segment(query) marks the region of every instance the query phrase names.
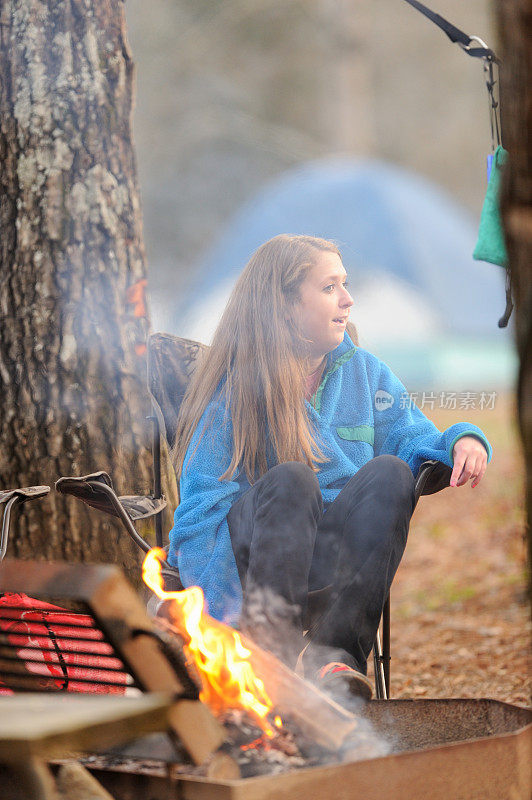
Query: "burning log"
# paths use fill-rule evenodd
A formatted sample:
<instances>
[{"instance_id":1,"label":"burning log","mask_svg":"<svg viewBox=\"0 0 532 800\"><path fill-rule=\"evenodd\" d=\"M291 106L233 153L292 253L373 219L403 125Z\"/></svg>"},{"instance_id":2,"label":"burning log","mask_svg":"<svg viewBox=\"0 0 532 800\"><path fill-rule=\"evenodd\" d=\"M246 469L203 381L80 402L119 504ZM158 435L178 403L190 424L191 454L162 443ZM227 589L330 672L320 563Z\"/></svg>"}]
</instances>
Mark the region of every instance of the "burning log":
<instances>
[{"instance_id":1,"label":"burning log","mask_svg":"<svg viewBox=\"0 0 532 800\"><path fill-rule=\"evenodd\" d=\"M251 652L250 661L256 673L261 676L274 703L298 723L302 730L318 744L330 750L339 751L346 745L359 725L356 717L343 708L310 683L304 680L291 670L272 654L260 648L248 638L243 637L244 644Z\"/></svg>"},{"instance_id":2,"label":"burning log","mask_svg":"<svg viewBox=\"0 0 532 800\"><path fill-rule=\"evenodd\" d=\"M160 563L165 557L164 551L155 548L146 556L143 567L143 576L146 583L165 603L166 620L158 619L158 626L184 639L185 645L201 674L204 686L201 698L217 712L230 708L245 707L253 715L268 737L272 737L274 732L267 720L274 708L289 715L303 732L317 744L330 751L338 752L348 744L358 726L357 718L326 696L315 687L301 678L272 654L262 649L250 639L211 617L203 611L203 594L198 587L179 592L166 592L162 587Z\"/></svg>"},{"instance_id":3,"label":"burning log","mask_svg":"<svg viewBox=\"0 0 532 800\"><path fill-rule=\"evenodd\" d=\"M261 680L272 702L272 707L289 716L304 731L306 736L325 749L336 752L341 750L347 745L358 727L358 721L356 717L327 696L316 687L300 677L270 652L264 650L246 636L239 635L244 648L249 651L248 661L255 673ZM166 619L158 618L154 621L159 627L177 637L182 638L182 631ZM226 636L230 628L208 616L209 624Z\"/></svg>"}]
</instances>

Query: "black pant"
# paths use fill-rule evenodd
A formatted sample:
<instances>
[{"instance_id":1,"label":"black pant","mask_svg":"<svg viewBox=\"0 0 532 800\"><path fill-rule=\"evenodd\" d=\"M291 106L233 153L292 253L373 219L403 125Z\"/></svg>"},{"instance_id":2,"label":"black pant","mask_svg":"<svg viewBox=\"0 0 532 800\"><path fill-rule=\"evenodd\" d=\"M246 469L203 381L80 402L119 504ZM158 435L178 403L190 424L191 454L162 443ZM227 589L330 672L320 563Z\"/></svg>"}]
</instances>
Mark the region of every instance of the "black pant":
<instances>
[{"instance_id":1,"label":"black pant","mask_svg":"<svg viewBox=\"0 0 532 800\"><path fill-rule=\"evenodd\" d=\"M409 523L415 506L414 479L408 464L395 456L383 455L370 460L347 483L325 513L317 477L309 467L295 461L273 467L233 505L228 516L230 535L244 595L241 628L293 666L303 645L303 630L308 627L310 643L304 655L305 666L313 669L331 660L344 661L365 673L367 658L373 645L385 601L406 545ZM322 595L321 607L317 610L312 601Z\"/></svg>"}]
</instances>

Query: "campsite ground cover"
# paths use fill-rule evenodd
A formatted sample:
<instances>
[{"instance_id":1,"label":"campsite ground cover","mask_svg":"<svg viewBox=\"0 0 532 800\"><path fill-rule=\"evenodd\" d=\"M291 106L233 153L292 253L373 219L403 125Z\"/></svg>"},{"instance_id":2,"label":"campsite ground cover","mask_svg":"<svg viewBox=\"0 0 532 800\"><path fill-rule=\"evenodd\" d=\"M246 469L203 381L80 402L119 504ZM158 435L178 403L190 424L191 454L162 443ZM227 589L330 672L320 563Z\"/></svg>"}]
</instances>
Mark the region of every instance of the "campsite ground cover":
<instances>
[{"instance_id":1,"label":"campsite ground cover","mask_svg":"<svg viewBox=\"0 0 532 800\"><path fill-rule=\"evenodd\" d=\"M531 695L530 616L526 591L525 515L523 494L524 468L512 397L498 395L493 410L423 410L442 429L456 421L469 420L483 429L493 445L494 454L483 481L473 490L470 485L446 489L434 496L421 498L412 520L408 546L392 588L392 696L396 698L436 697L488 697L520 704L529 704Z\"/></svg>"}]
</instances>

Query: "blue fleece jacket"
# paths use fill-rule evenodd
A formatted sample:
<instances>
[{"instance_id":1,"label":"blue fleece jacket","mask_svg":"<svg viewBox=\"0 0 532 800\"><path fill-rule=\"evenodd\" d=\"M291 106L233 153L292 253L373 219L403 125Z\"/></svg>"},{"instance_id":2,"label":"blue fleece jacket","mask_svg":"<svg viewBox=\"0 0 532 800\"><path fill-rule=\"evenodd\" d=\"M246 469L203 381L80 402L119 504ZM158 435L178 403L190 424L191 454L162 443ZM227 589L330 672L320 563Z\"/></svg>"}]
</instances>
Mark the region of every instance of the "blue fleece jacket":
<instances>
[{"instance_id":1,"label":"blue fleece jacket","mask_svg":"<svg viewBox=\"0 0 532 800\"><path fill-rule=\"evenodd\" d=\"M321 465L317 475L325 506L331 503L351 477L370 459L381 454L396 455L407 463L415 477L423 461L434 459L453 467L453 446L461 436L474 435L484 444L490 461L493 450L480 428L470 423L456 423L441 433L416 405L411 404L405 387L387 366L374 355L354 345L346 333L343 343L329 355L324 377L311 403L307 403L307 411L317 430L322 450L329 460ZM232 505L250 486L241 471L228 480L219 481L219 476L225 472L231 461L232 425L223 400L214 399L207 407L193 436L184 461L185 466L180 483L180 503L174 515L174 525L170 533L169 563L178 567L184 586L197 585L202 586L211 616L237 626L242 602L242 590L232 549L226 517Z\"/></svg>"}]
</instances>

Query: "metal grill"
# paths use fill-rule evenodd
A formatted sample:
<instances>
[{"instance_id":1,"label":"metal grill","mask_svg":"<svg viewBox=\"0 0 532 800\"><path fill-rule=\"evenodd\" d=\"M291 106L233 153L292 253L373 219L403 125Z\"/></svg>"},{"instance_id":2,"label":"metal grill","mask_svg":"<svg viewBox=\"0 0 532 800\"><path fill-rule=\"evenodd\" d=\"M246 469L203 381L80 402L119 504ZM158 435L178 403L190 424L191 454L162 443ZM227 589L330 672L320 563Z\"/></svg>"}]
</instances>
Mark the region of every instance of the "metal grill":
<instances>
[{"instance_id":1,"label":"metal grill","mask_svg":"<svg viewBox=\"0 0 532 800\"><path fill-rule=\"evenodd\" d=\"M5 594L0 599L0 692L4 694L23 691L53 691L91 693L123 694L128 690L140 687L89 610L73 611L53 606L24 596Z\"/></svg>"},{"instance_id":2,"label":"metal grill","mask_svg":"<svg viewBox=\"0 0 532 800\"><path fill-rule=\"evenodd\" d=\"M89 565L24 561L6 559L0 563L0 693L7 694L19 691L108 694L128 694L140 692L161 692L173 699L166 718L170 735L178 741L194 764L201 764L214 756L226 738L223 728L199 699L200 686L189 673L181 641L150 620L143 605L131 586L117 568L107 565Z\"/></svg>"}]
</instances>

